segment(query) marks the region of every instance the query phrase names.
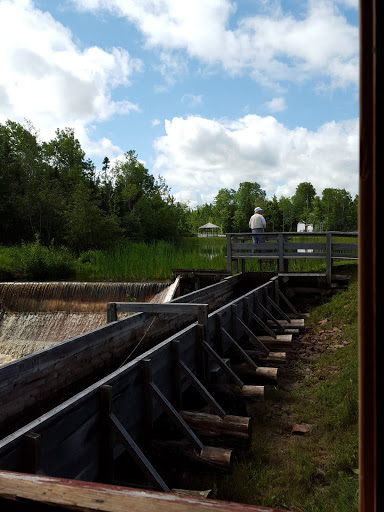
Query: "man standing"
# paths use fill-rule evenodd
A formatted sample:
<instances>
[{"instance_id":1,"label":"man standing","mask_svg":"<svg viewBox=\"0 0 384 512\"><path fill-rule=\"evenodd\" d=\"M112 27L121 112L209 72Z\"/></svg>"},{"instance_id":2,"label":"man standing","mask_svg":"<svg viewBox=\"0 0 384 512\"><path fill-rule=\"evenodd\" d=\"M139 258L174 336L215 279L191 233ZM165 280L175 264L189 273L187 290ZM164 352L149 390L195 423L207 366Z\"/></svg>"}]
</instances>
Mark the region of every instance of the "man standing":
<instances>
[{"instance_id":1,"label":"man standing","mask_svg":"<svg viewBox=\"0 0 384 512\"><path fill-rule=\"evenodd\" d=\"M253 233L263 233L266 226L266 221L262 214L262 208L256 206L254 215L252 215L249 222L249 226ZM265 243L265 237L261 235L251 237L254 243L252 244ZM257 249L253 249L253 253L255 253Z\"/></svg>"}]
</instances>

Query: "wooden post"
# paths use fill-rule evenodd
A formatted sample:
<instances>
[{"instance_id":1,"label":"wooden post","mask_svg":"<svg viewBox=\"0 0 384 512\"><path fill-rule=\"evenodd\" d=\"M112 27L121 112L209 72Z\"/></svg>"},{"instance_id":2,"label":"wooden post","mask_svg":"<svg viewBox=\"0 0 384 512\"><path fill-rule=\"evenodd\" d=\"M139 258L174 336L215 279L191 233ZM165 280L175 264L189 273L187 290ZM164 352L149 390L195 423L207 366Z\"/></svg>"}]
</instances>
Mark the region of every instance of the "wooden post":
<instances>
[{"instance_id":1,"label":"wooden post","mask_svg":"<svg viewBox=\"0 0 384 512\"><path fill-rule=\"evenodd\" d=\"M151 445L153 436L153 401L151 385L152 381L151 359L143 359L142 362L143 375L144 391L144 415L145 421L144 428L146 435L146 441L148 445Z\"/></svg>"},{"instance_id":2,"label":"wooden post","mask_svg":"<svg viewBox=\"0 0 384 512\"><path fill-rule=\"evenodd\" d=\"M227 260L227 271L231 273L232 275L232 253L231 238L231 234L226 234L226 240Z\"/></svg>"},{"instance_id":3,"label":"wooden post","mask_svg":"<svg viewBox=\"0 0 384 512\"><path fill-rule=\"evenodd\" d=\"M108 303L107 306L107 323L110 323L117 320L117 312L116 303Z\"/></svg>"},{"instance_id":4,"label":"wooden post","mask_svg":"<svg viewBox=\"0 0 384 512\"><path fill-rule=\"evenodd\" d=\"M177 339L172 342L172 381L173 391L173 404L176 410L179 411L181 410L182 402L181 379L180 358L180 343Z\"/></svg>"},{"instance_id":5,"label":"wooden post","mask_svg":"<svg viewBox=\"0 0 384 512\"><path fill-rule=\"evenodd\" d=\"M40 467L40 446L41 436L37 433L31 432L24 435L23 440L23 453L25 473L38 474Z\"/></svg>"},{"instance_id":6,"label":"wooden post","mask_svg":"<svg viewBox=\"0 0 384 512\"><path fill-rule=\"evenodd\" d=\"M195 343L196 351L196 363L198 379L206 386L207 381L206 354L205 356L204 343L205 342L204 335L204 326L200 324L196 324L196 345Z\"/></svg>"},{"instance_id":7,"label":"wooden post","mask_svg":"<svg viewBox=\"0 0 384 512\"><path fill-rule=\"evenodd\" d=\"M101 441L100 445L101 455L101 479L104 483L108 483L112 484L114 481L114 470L113 447L113 437L110 422L110 415L112 412L112 386L108 385L104 385L99 388L100 392L101 422Z\"/></svg>"},{"instance_id":8,"label":"wooden post","mask_svg":"<svg viewBox=\"0 0 384 512\"><path fill-rule=\"evenodd\" d=\"M328 285L332 284L331 283L332 275L332 233L327 232L326 235L326 280Z\"/></svg>"},{"instance_id":9,"label":"wooden post","mask_svg":"<svg viewBox=\"0 0 384 512\"><path fill-rule=\"evenodd\" d=\"M278 236L278 244L279 264L279 272L284 272L285 270L284 250L284 237L283 233L279 233Z\"/></svg>"}]
</instances>

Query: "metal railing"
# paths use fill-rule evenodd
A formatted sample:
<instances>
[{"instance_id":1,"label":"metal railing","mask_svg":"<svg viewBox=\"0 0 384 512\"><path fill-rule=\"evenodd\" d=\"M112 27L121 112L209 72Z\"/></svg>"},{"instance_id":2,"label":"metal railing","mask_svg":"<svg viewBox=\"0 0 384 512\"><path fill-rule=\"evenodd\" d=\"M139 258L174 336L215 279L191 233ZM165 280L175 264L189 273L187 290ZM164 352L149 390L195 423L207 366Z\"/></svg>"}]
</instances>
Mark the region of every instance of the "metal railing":
<instances>
[{"instance_id":1,"label":"metal railing","mask_svg":"<svg viewBox=\"0 0 384 512\"><path fill-rule=\"evenodd\" d=\"M246 233L227 233L227 270L232 273L234 264L235 273L239 271L239 263L241 263L241 271L245 272L245 261L250 259L265 260L276 260L278 273L288 272L288 266L289 260L320 259L325 259L327 280L330 284L332 272L332 261L337 260L358 260L358 232L340 232L331 231L327 232L282 232L276 233L266 232L261 235L265 239L264 243L253 243L253 237L258 234ZM355 239L352 241L344 239Z\"/></svg>"}]
</instances>

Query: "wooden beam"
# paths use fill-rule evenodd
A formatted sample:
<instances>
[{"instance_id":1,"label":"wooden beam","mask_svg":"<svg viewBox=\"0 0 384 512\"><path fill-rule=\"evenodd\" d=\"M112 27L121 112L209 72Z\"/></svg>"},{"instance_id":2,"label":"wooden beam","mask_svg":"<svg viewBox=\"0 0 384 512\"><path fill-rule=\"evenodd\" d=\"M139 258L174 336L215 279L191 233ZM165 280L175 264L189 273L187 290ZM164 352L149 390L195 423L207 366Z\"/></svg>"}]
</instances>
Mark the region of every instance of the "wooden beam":
<instances>
[{"instance_id":1,"label":"wooden beam","mask_svg":"<svg viewBox=\"0 0 384 512\"><path fill-rule=\"evenodd\" d=\"M84 512L94 512L102 510L106 512L124 512L128 511L143 512L155 511L160 512L265 512L273 510L264 507L233 503L209 499L209 500L191 496L136 489L126 487L77 481L44 476L36 476L13 472L0 471L0 495L4 500L2 504L6 507L8 503L19 503L22 510L31 510L35 503L37 510L40 504L66 508ZM279 512L276 508L273 512Z\"/></svg>"},{"instance_id":2,"label":"wooden beam","mask_svg":"<svg viewBox=\"0 0 384 512\"><path fill-rule=\"evenodd\" d=\"M188 367L180 360L180 365L189 379L194 388L195 388L206 401L209 406L213 408L220 417L225 417L226 413L209 392L202 384Z\"/></svg>"},{"instance_id":3,"label":"wooden beam","mask_svg":"<svg viewBox=\"0 0 384 512\"><path fill-rule=\"evenodd\" d=\"M125 448L129 453L130 456L150 481L156 488L165 492L170 492L170 489L154 468L135 442L122 425L116 416L112 412L110 415L110 419L115 431Z\"/></svg>"},{"instance_id":4,"label":"wooden beam","mask_svg":"<svg viewBox=\"0 0 384 512\"><path fill-rule=\"evenodd\" d=\"M269 350L251 330L242 320L238 319L238 321L243 330L249 337L254 346L264 354L267 355L269 354ZM255 319L259 319L258 318L252 311L248 311L250 312L252 317L255 317ZM274 335L273 331L271 331L268 327L266 332L270 332L272 336Z\"/></svg>"}]
</instances>

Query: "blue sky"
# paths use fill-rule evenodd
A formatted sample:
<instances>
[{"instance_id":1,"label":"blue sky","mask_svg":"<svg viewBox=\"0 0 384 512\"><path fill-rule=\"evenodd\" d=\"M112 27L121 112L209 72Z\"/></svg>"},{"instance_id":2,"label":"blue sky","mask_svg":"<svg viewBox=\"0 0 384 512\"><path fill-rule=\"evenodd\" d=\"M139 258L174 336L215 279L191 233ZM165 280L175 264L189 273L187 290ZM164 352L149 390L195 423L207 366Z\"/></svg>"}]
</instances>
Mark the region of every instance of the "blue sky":
<instances>
[{"instance_id":1,"label":"blue sky","mask_svg":"<svg viewBox=\"0 0 384 512\"><path fill-rule=\"evenodd\" d=\"M176 199L188 202L190 206L212 201L220 188L237 188L242 181L257 181L270 196L292 196L299 182L310 181L319 195L325 187L344 188L353 196L358 193L358 21L357 0L58 0L0 0L0 66L0 122L10 119L23 123L28 119L39 132L41 140L53 139L56 128L72 127L86 154L100 169L104 156L114 161L132 148L154 176L162 175Z\"/></svg>"}]
</instances>

